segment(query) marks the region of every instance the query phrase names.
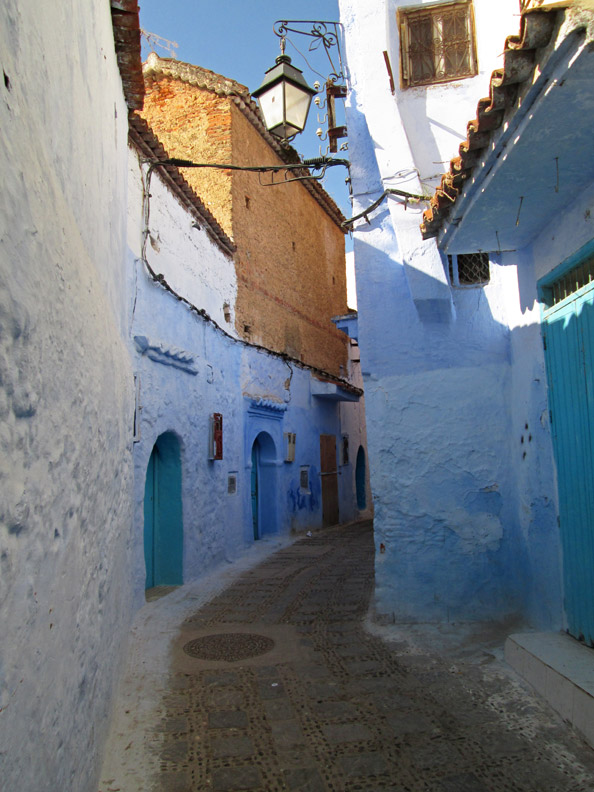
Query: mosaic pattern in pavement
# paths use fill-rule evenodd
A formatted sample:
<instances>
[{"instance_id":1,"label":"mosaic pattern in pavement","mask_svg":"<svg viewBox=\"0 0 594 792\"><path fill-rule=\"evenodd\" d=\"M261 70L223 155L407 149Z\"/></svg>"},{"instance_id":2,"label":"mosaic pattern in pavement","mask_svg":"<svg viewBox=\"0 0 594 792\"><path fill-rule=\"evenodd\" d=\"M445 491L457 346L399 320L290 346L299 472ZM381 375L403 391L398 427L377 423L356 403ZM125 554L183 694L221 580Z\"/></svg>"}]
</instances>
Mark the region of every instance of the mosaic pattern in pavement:
<instances>
[{"instance_id":1,"label":"mosaic pattern in pavement","mask_svg":"<svg viewBox=\"0 0 594 792\"><path fill-rule=\"evenodd\" d=\"M373 542L371 525L361 524L344 529L328 529L284 549L248 573L185 621L173 652L172 673L165 703L165 713L156 735L160 752L160 773L153 781L159 792L259 790L267 792L496 792L590 792L594 787L594 754L547 707L516 682L511 674L417 650L406 642L387 644L363 628L373 584ZM260 635L275 643L272 651L235 662L195 660L182 651L187 642L208 634L240 632Z\"/></svg>"}]
</instances>

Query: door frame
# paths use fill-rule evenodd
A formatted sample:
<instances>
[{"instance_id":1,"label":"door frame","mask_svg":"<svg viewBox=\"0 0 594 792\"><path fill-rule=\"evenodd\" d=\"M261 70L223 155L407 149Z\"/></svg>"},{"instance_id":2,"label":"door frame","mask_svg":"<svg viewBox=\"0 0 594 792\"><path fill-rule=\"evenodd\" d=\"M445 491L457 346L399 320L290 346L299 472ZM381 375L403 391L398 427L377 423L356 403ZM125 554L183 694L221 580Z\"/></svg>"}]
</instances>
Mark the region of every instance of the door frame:
<instances>
[{"instance_id":1,"label":"door frame","mask_svg":"<svg viewBox=\"0 0 594 792\"><path fill-rule=\"evenodd\" d=\"M324 527L339 524L340 520L339 492L338 483L339 468L338 464L336 434L320 434L320 468L322 503L322 523ZM326 452L323 445L329 446ZM333 445L333 454L331 447Z\"/></svg>"}]
</instances>

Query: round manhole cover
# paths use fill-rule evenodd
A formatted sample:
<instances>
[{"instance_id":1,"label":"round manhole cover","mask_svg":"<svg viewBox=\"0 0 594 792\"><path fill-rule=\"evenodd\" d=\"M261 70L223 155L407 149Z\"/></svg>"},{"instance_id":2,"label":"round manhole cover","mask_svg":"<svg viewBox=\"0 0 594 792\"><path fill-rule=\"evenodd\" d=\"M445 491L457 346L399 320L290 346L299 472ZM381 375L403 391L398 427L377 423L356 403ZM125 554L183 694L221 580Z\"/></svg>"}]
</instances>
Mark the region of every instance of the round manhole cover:
<instances>
[{"instance_id":1,"label":"round manhole cover","mask_svg":"<svg viewBox=\"0 0 594 792\"><path fill-rule=\"evenodd\" d=\"M198 659L234 662L258 656L266 653L274 647L274 641L266 636L248 633L226 633L208 635L190 641L183 646L183 651L190 656Z\"/></svg>"}]
</instances>

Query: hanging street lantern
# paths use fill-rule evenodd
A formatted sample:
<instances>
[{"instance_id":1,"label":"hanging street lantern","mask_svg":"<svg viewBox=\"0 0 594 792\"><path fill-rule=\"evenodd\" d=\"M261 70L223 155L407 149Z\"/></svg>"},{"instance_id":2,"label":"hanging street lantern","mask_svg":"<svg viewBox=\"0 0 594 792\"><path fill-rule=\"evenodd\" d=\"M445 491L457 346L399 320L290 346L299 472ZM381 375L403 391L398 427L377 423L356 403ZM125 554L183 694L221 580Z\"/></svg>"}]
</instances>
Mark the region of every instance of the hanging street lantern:
<instances>
[{"instance_id":1,"label":"hanging street lantern","mask_svg":"<svg viewBox=\"0 0 594 792\"><path fill-rule=\"evenodd\" d=\"M312 98L317 92L307 84L301 70L292 65L290 57L284 54L284 40L281 44L282 54L276 58L275 66L266 71L263 83L257 90L253 92L253 96L258 99L267 129L270 133L283 140L288 140L304 130Z\"/></svg>"}]
</instances>

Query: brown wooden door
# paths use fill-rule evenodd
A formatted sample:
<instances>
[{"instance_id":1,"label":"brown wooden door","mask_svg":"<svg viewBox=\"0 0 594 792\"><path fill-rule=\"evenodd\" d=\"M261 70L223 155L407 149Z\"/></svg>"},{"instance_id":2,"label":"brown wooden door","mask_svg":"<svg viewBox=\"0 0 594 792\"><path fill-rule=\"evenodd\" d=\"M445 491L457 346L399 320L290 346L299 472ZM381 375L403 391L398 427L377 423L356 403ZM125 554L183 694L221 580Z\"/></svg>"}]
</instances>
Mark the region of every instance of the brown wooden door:
<instances>
[{"instance_id":1,"label":"brown wooden door","mask_svg":"<svg viewBox=\"0 0 594 792\"><path fill-rule=\"evenodd\" d=\"M320 435L321 476L322 490L323 526L336 525L339 521L338 478L336 451L336 435Z\"/></svg>"}]
</instances>

